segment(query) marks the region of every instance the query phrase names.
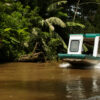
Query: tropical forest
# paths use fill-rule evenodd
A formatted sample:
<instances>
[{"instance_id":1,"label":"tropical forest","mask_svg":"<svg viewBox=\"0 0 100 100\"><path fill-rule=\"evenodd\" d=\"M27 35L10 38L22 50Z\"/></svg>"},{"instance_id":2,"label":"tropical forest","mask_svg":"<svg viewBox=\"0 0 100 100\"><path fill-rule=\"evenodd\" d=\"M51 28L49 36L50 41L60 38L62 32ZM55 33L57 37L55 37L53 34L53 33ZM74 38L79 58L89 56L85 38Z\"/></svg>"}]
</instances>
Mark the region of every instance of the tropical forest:
<instances>
[{"instance_id":1,"label":"tropical forest","mask_svg":"<svg viewBox=\"0 0 100 100\"><path fill-rule=\"evenodd\" d=\"M66 53L67 51L68 44L69 38L69 34L77 34L84 33L82 34L89 33L100 33L100 0L0 0L0 62L17 61L30 61L37 62L42 61L40 62L48 61L57 60L57 56L59 52ZM88 50L86 45L84 45L85 51L87 52Z\"/></svg>"}]
</instances>

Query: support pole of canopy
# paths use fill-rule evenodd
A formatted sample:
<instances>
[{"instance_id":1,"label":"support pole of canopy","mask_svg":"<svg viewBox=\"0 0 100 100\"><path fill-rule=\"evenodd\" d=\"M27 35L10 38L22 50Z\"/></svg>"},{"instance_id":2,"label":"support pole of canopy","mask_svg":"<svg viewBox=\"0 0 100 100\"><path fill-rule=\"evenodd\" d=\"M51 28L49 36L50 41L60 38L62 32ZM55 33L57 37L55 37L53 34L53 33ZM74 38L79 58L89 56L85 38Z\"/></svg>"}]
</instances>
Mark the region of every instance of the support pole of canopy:
<instances>
[{"instance_id":1,"label":"support pole of canopy","mask_svg":"<svg viewBox=\"0 0 100 100\"><path fill-rule=\"evenodd\" d=\"M93 56L96 57L97 57L98 52L99 40L99 36L96 36L95 39L94 43Z\"/></svg>"}]
</instances>

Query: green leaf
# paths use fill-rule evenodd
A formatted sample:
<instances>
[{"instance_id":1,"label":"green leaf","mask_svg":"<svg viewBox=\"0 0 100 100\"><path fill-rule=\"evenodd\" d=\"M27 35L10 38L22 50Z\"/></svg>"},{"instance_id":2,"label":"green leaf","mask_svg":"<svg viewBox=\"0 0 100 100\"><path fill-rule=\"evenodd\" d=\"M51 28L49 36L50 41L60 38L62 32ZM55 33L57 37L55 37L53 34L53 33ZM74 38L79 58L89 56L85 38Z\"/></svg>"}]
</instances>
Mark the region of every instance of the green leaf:
<instances>
[{"instance_id":1,"label":"green leaf","mask_svg":"<svg viewBox=\"0 0 100 100\"><path fill-rule=\"evenodd\" d=\"M50 49L48 45L47 44L43 38L42 40L43 46L45 51L48 52L50 51Z\"/></svg>"},{"instance_id":2,"label":"green leaf","mask_svg":"<svg viewBox=\"0 0 100 100\"><path fill-rule=\"evenodd\" d=\"M63 46L67 51L68 48L65 42L63 41L62 40Z\"/></svg>"},{"instance_id":3,"label":"green leaf","mask_svg":"<svg viewBox=\"0 0 100 100\"><path fill-rule=\"evenodd\" d=\"M30 45L26 42L25 41L24 46L28 48L29 46Z\"/></svg>"},{"instance_id":4,"label":"green leaf","mask_svg":"<svg viewBox=\"0 0 100 100\"><path fill-rule=\"evenodd\" d=\"M69 15L66 13L64 13L60 11L58 12L58 16L68 17L67 16Z\"/></svg>"},{"instance_id":5,"label":"green leaf","mask_svg":"<svg viewBox=\"0 0 100 100\"><path fill-rule=\"evenodd\" d=\"M41 29L37 27L34 27L32 30L32 35L33 33L36 37L41 31Z\"/></svg>"},{"instance_id":6,"label":"green leaf","mask_svg":"<svg viewBox=\"0 0 100 100\"><path fill-rule=\"evenodd\" d=\"M72 27L78 26L82 28L86 28L84 27L86 26L80 23L72 22L67 22L68 27L69 26L74 26Z\"/></svg>"},{"instance_id":7,"label":"green leaf","mask_svg":"<svg viewBox=\"0 0 100 100\"><path fill-rule=\"evenodd\" d=\"M97 3L100 3L100 0L96 0Z\"/></svg>"},{"instance_id":8,"label":"green leaf","mask_svg":"<svg viewBox=\"0 0 100 100\"><path fill-rule=\"evenodd\" d=\"M56 9L58 8L56 7L63 5L61 4L66 4L68 2L66 0L63 0L55 2L50 5L49 6L47 9L47 11L52 11Z\"/></svg>"},{"instance_id":9,"label":"green leaf","mask_svg":"<svg viewBox=\"0 0 100 100\"><path fill-rule=\"evenodd\" d=\"M68 48L64 40L59 36L60 39L63 45L64 49L66 49L66 52Z\"/></svg>"},{"instance_id":10,"label":"green leaf","mask_svg":"<svg viewBox=\"0 0 100 100\"><path fill-rule=\"evenodd\" d=\"M10 42L6 40L2 40L2 42L6 44L10 44Z\"/></svg>"},{"instance_id":11,"label":"green leaf","mask_svg":"<svg viewBox=\"0 0 100 100\"><path fill-rule=\"evenodd\" d=\"M15 38L14 37L10 37L10 40L17 43L20 43L20 41L19 41Z\"/></svg>"},{"instance_id":12,"label":"green leaf","mask_svg":"<svg viewBox=\"0 0 100 100\"><path fill-rule=\"evenodd\" d=\"M8 32L13 29L11 28L5 28L4 31L6 32Z\"/></svg>"},{"instance_id":13,"label":"green leaf","mask_svg":"<svg viewBox=\"0 0 100 100\"><path fill-rule=\"evenodd\" d=\"M23 33L27 28L22 28L24 29L18 29L17 32L19 33Z\"/></svg>"},{"instance_id":14,"label":"green leaf","mask_svg":"<svg viewBox=\"0 0 100 100\"><path fill-rule=\"evenodd\" d=\"M88 48L84 45L86 44L83 44L83 48L86 53L88 50Z\"/></svg>"}]
</instances>

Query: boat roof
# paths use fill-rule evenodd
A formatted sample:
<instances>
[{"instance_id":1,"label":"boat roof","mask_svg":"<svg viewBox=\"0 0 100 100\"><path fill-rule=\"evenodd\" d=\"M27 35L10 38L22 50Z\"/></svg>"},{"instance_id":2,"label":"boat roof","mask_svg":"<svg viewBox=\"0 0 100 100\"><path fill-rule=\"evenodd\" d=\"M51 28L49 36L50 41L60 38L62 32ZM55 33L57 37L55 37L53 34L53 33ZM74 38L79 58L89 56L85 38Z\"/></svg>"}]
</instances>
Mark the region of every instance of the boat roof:
<instances>
[{"instance_id":1,"label":"boat roof","mask_svg":"<svg viewBox=\"0 0 100 100\"><path fill-rule=\"evenodd\" d=\"M73 35L83 35L83 37L88 38L95 38L96 36L100 36L100 33L87 33L83 34L85 33L82 33L78 34L70 34L70 36Z\"/></svg>"}]
</instances>

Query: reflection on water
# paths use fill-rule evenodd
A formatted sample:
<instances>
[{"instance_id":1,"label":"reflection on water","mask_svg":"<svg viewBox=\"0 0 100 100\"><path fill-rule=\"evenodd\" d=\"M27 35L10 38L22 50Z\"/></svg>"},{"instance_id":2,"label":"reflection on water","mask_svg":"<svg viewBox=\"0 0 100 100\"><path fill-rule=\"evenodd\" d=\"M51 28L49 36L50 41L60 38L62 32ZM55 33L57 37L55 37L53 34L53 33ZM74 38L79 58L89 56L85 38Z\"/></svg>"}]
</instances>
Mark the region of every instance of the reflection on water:
<instances>
[{"instance_id":1,"label":"reflection on water","mask_svg":"<svg viewBox=\"0 0 100 100\"><path fill-rule=\"evenodd\" d=\"M99 68L100 70L100 63L98 63L93 67L95 68Z\"/></svg>"},{"instance_id":2,"label":"reflection on water","mask_svg":"<svg viewBox=\"0 0 100 100\"><path fill-rule=\"evenodd\" d=\"M45 64L37 63L38 64L32 63L9 63L7 64L1 64L0 67L0 100L100 100L97 98L100 98L100 69L93 69L95 68L88 69L88 68L84 70L85 69L63 68L59 68L59 64L55 63L43 63Z\"/></svg>"}]
</instances>

